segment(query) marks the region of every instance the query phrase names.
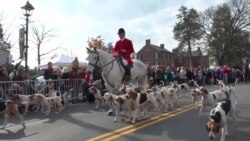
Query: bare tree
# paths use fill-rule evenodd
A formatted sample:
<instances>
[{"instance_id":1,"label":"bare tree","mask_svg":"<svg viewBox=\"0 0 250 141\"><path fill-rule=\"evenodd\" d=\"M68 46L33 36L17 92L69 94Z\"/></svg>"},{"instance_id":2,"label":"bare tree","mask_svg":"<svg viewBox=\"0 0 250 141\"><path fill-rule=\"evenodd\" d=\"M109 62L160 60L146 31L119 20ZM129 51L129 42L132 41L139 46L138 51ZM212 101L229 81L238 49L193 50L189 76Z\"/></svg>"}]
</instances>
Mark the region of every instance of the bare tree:
<instances>
[{"instance_id":1,"label":"bare tree","mask_svg":"<svg viewBox=\"0 0 250 141\"><path fill-rule=\"evenodd\" d=\"M41 53L41 48L43 43L45 43L49 41L53 38L57 36L54 32L54 31L53 27L52 29L48 29L46 28L46 24L41 24L41 23L38 25L33 25L32 28L33 37L33 41L36 45L37 49L38 65L39 66L41 62L42 59L45 59L43 58L42 57L47 55L56 50L60 48L59 47L52 49L44 53Z\"/></svg>"},{"instance_id":2,"label":"bare tree","mask_svg":"<svg viewBox=\"0 0 250 141\"><path fill-rule=\"evenodd\" d=\"M231 0L231 2L229 4L230 7L232 12L232 20L233 32L237 32L234 30L243 30L247 28L249 29L250 25L250 1L248 0Z\"/></svg>"},{"instance_id":3,"label":"bare tree","mask_svg":"<svg viewBox=\"0 0 250 141\"><path fill-rule=\"evenodd\" d=\"M221 5L217 5L216 7L211 7L207 9L202 13L200 15L200 20L204 33L203 39L207 41L208 45L207 47L207 51L213 59L215 61L220 65L227 64L232 64L231 62L240 56L246 53L245 49L243 49L244 46L239 44L243 42L243 34L246 31L250 29L250 0L231 0ZM239 51L239 48L242 48L241 51L236 55L237 57L233 56ZM242 61L238 61L238 65L239 63ZM239 41L240 38L242 41ZM242 59L237 59L240 60Z\"/></svg>"},{"instance_id":4,"label":"bare tree","mask_svg":"<svg viewBox=\"0 0 250 141\"><path fill-rule=\"evenodd\" d=\"M0 31L1 29L0 34L1 34L0 37L0 42L1 46L5 49L9 49L14 46L13 41L11 39L11 30L10 32L12 25L13 24L10 24L4 23L5 19L4 13L2 11L0 14ZM13 21L12 23L14 23Z\"/></svg>"}]
</instances>

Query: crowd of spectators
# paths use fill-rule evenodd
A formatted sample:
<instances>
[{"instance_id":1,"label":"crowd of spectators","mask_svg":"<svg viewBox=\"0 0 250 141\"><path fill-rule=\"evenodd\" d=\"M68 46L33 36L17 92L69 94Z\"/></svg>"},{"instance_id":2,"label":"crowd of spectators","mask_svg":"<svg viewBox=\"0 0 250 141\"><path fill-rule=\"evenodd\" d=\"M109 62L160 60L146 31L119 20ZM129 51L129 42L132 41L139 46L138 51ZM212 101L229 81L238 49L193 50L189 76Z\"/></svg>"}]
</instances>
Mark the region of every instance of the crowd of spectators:
<instances>
[{"instance_id":1,"label":"crowd of spectators","mask_svg":"<svg viewBox=\"0 0 250 141\"><path fill-rule=\"evenodd\" d=\"M159 66L152 66L148 67L148 76L150 83L154 83L159 84L163 81L166 85L170 82L177 81L178 83L182 83L187 82L191 80L196 80L200 86L209 85L215 85L217 82L217 80L222 80L226 84L236 84L240 82L246 82L250 80L248 79L247 79L245 71L243 70L232 68L225 66L213 68L197 67L198 68L180 67L175 68L170 66L169 67Z\"/></svg>"},{"instance_id":2,"label":"crowd of spectators","mask_svg":"<svg viewBox=\"0 0 250 141\"><path fill-rule=\"evenodd\" d=\"M162 81L166 85L174 81L181 83L187 82L191 80L196 80L200 86L209 85L213 85L217 84L217 80L223 80L225 84L236 84L242 82L246 82L250 81L247 77L246 71L225 66L213 68L214 69L209 68L199 67L195 68L181 67L176 68L172 66L164 67L166 66L148 66L148 77L149 83L154 84L161 84ZM66 91L70 91L71 99L71 103L77 103L82 101L86 101L93 102L95 97L89 93L88 89L93 81L101 79L103 83L100 69L96 68L92 74L86 72L86 67L79 67L78 59L76 57L70 66L58 67L53 66L52 62L48 62L47 68L40 71L40 76L43 76L44 80L47 85L53 84L54 89L62 92ZM37 77L32 77L27 75L24 67L21 65L10 71L4 66L0 66L0 99L4 99L4 95L10 88L16 86L9 82L15 82L20 87L16 87L15 92L25 94L31 94L37 92L35 84L33 83ZM45 88L44 93L46 93L50 90ZM80 99L79 93L83 94ZM105 89L104 84L101 88ZM21 86L22 91L18 90ZM22 83L27 82L29 83Z\"/></svg>"},{"instance_id":3,"label":"crowd of spectators","mask_svg":"<svg viewBox=\"0 0 250 141\"><path fill-rule=\"evenodd\" d=\"M86 67L80 67L76 57L70 66L58 67L53 66L53 62L48 62L47 68L40 70L39 74L33 77L26 74L24 67L20 65L14 69L8 71L4 65L0 67L0 99L6 99L5 95L12 95L16 93L23 94L32 94L38 92L34 83L36 82L39 76L43 76L43 80L45 81L46 87L41 92L46 94L49 90L49 86L52 85L54 89L63 93L65 91L69 91L71 98L71 103L78 103L84 101L94 102L94 97L89 94L88 89L91 83L96 80L101 79L101 73L99 69L95 69L93 75L86 72ZM15 86L17 86L22 89L17 92L17 88L10 88ZM81 92L84 96L78 96ZM9 94L10 89L13 91ZM12 85L16 83L18 85Z\"/></svg>"}]
</instances>

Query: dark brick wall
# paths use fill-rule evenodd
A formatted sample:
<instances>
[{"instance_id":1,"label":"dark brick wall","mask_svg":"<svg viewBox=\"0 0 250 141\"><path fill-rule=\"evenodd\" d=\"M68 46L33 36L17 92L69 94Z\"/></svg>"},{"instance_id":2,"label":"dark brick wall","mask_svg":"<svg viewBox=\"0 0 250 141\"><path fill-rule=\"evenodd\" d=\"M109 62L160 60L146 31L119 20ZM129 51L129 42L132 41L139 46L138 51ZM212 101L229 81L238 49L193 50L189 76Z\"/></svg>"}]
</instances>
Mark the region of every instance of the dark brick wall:
<instances>
[{"instance_id":1,"label":"dark brick wall","mask_svg":"<svg viewBox=\"0 0 250 141\"><path fill-rule=\"evenodd\" d=\"M137 54L137 59L138 59L145 63L145 64L152 65L156 65L156 63L159 65L166 65L164 66L172 65L173 63L173 55L172 53L168 53L164 51L160 51L151 46L150 40L146 40L146 43L142 48ZM158 59L155 59L155 53L158 53ZM160 46L162 47L165 45L161 46L163 45Z\"/></svg>"}]
</instances>

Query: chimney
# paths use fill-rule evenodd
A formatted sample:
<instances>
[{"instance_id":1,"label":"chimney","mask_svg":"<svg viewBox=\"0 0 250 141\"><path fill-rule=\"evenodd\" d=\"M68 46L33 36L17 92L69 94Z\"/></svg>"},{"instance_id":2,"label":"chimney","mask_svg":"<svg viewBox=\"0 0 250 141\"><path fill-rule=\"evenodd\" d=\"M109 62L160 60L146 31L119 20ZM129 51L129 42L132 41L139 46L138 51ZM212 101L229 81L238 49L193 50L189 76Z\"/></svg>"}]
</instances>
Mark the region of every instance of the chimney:
<instances>
[{"instance_id":1,"label":"chimney","mask_svg":"<svg viewBox=\"0 0 250 141\"><path fill-rule=\"evenodd\" d=\"M201 51L199 46L198 48L197 46L197 50L200 51Z\"/></svg>"},{"instance_id":2,"label":"chimney","mask_svg":"<svg viewBox=\"0 0 250 141\"><path fill-rule=\"evenodd\" d=\"M163 49L164 49L164 44L160 44L160 48Z\"/></svg>"},{"instance_id":3,"label":"chimney","mask_svg":"<svg viewBox=\"0 0 250 141\"><path fill-rule=\"evenodd\" d=\"M147 39L146 41L146 45L151 45L150 40L151 39Z\"/></svg>"}]
</instances>

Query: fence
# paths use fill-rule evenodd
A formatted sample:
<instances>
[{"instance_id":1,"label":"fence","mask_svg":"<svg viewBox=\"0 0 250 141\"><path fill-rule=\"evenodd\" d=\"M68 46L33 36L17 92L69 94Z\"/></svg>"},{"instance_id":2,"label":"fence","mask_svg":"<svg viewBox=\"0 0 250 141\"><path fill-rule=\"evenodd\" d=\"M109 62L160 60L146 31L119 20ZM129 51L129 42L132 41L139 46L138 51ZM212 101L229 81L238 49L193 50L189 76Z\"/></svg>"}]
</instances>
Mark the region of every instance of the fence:
<instances>
[{"instance_id":1,"label":"fence","mask_svg":"<svg viewBox=\"0 0 250 141\"><path fill-rule=\"evenodd\" d=\"M86 85L87 85L84 80L85 79L67 79L53 80L35 79L37 80L17 81L0 81L0 100L9 100L14 94L18 94L29 95L37 93L44 94L46 95L52 89L57 91L60 93L62 93L66 91L70 91L70 98L79 98L79 96L82 96L85 91L86 91ZM82 94L82 95L78 95L81 94Z\"/></svg>"}]
</instances>

